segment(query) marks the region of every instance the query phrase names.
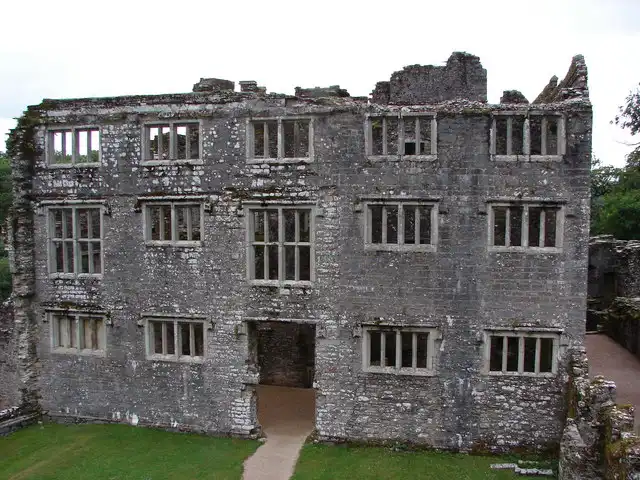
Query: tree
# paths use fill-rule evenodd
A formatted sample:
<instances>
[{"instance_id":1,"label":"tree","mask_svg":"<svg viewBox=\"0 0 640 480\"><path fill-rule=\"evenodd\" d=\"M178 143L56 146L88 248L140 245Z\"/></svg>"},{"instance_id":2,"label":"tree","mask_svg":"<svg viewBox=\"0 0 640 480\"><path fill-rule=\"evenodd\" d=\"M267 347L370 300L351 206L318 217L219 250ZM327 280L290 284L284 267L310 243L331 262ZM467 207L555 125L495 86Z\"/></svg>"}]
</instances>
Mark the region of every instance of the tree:
<instances>
[{"instance_id":1,"label":"tree","mask_svg":"<svg viewBox=\"0 0 640 480\"><path fill-rule=\"evenodd\" d=\"M597 158L592 162L591 181L592 207L591 228L591 234L611 234L620 239L640 239L640 142L635 144L634 150L627 156L625 167L619 169L609 166L603 166ZM619 113L612 122L629 131L634 136L640 132L640 87L635 92L631 92L626 99L626 103L619 108Z\"/></svg>"}]
</instances>

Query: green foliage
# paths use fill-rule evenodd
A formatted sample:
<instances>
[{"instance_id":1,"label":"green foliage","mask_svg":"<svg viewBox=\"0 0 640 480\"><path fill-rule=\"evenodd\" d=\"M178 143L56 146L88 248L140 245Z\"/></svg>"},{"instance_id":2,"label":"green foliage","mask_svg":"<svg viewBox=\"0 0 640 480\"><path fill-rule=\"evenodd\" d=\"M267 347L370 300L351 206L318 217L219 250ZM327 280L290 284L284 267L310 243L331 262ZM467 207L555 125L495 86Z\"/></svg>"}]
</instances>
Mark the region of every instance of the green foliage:
<instances>
[{"instance_id":1,"label":"green foliage","mask_svg":"<svg viewBox=\"0 0 640 480\"><path fill-rule=\"evenodd\" d=\"M194 434L180 434L145 428L137 428L124 425L79 425L71 426L47 424L43 426L34 426L18 431L7 437L0 437L0 478L29 480L78 479L106 480L111 479L143 480L152 479L241 479L243 461L255 451L259 444L255 441L208 437Z\"/></svg>"},{"instance_id":2,"label":"green foliage","mask_svg":"<svg viewBox=\"0 0 640 480\"><path fill-rule=\"evenodd\" d=\"M599 160L594 158L591 168L591 235L610 234L620 239L640 239L640 144L636 144L636 148L626 157L626 165L622 168L603 166ZM640 88L628 95L625 106L620 107L620 114L614 118L614 123L630 131L632 135L636 135L640 130Z\"/></svg>"},{"instance_id":3,"label":"green foliage","mask_svg":"<svg viewBox=\"0 0 640 480\"><path fill-rule=\"evenodd\" d=\"M444 480L502 480L535 478L539 477L518 476L511 470L491 470L490 465L494 463L514 463L512 458L485 456L478 456L427 451L423 452L403 452L393 451L388 448L372 447L333 446L310 444L303 447L292 480L377 480L381 479L390 480L419 479L424 478Z\"/></svg>"}]
</instances>

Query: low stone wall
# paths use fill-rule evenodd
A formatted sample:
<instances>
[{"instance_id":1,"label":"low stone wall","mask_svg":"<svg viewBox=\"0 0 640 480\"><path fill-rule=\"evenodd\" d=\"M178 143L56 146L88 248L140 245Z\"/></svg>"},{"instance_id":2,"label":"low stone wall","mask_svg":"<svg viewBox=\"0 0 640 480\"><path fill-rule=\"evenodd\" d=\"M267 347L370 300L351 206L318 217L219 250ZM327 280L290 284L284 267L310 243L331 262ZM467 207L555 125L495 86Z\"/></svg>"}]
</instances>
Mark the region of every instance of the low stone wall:
<instances>
[{"instance_id":1,"label":"low stone wall","mask_svg":"<svg viewBox=\"0 0 640 480\"><path fill-rule=\"evenodd\" d=\"M602 317L601 325L605 332L618 343L640 358L640 297L631 298L621 297L617 297Z\"/></svg>"},{"instance_id":2,"label":"low stone wall","mask_svg":"<svg viewBox=\"0 0 640 480\"><path fill-rule=\"evenodd\" d=\"M18 379L18 370L17 359L18 355L17 346L17 337L14 326L13 309L12 305L10 301L0 304L0 410L19 404Z\"/></svg>"},{"instance_id":3,"label":"low stone wall","mask_svg":"<svg viewBox=\"0 0 640 480\"><path fill-rule=\"evenodd\" d=\"M616 405L616 387L614 383L601 377L588 378L588 362L584 347L571 352L568 389L567 420L560 447L559 480L640 480L640 439L633 432L634 420L633 405Z\"/></svg>"}]
</instances>

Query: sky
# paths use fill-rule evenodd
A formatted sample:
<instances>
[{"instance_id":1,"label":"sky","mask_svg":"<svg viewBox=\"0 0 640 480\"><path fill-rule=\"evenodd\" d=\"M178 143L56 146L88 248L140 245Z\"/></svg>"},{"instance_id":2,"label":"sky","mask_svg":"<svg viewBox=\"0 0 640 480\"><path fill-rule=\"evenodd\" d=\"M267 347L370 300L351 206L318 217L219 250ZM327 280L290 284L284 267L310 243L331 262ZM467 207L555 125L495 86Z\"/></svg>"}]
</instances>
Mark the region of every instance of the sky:
<instances>
[{"instance_id":1,"label":"sky","mask_svg":"<svg viewBox=\"0 0 640 480\"><path fill-rule=\"evenodd\" d=\"M377 0L274 1L206 2L121 1L95 2L64 0L32 0L28 2L1 2L0 13L3 23L0 39L0 151L5 150L6 135L26 106L39 103L44 98L64 98L186 92L202 77L216 77L236 81L255 80L272 92L293 94L295 87L339 85L355 96L368 96L377 81L388 80L393 72L412 64L443 65L452 51L464 51L477 55L488 72L488 100L497 104L503 90L518 89L532 102L554 74L563 79L574 54L584 54L589 73L589 88L594 111L593 152L604 164L623 165L631 143L640 141L610 123L627 96L640 82L640 0L449 0L436 2L429 0L381 2Z\"/></svg>"}]
</instances>

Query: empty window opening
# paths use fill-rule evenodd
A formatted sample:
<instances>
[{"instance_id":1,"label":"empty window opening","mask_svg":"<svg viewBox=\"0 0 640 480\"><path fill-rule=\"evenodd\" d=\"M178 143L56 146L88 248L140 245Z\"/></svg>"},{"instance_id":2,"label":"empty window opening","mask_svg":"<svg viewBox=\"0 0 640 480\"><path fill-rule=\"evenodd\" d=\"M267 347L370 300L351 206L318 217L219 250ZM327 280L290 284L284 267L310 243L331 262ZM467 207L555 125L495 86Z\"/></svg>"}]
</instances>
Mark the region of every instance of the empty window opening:
<instances>
[{"instance_id":1,"label":"empty window opening","mask_svg":"<svg viewBox=\"0 0 640 480\"><path fill-rule=\"evenodd\" d=\"M524 155L525 116L509 115L507 116L499 116L495 117L495 154L500 155Z\"/></svg>"},{"instance_id":2,"label":"empty window opening","mask_svg":"<svg viewBox=\"0 0 640 480\"><path fill-rule=\"evenodd\" d=\"M558 336L551 334L524 334L510 333L508 334L498 334L489 336L488 368L490 372L496 372L510 374L528 373L533 374L548 374L556 372L556 356L554 352L557 348Z\"/></svg>"},{"instance_id":3,"label":"empty window opening","mask_svg":"<svg viewBox=\"0 0 640 480\"><path fill-rule=\"evenodd\" d=\"M52 328L52 340L54 350L79 353L100 354L104 352L105 348L105 324L103 316L89 315L78 313L50 313Z\"/></svg>"},{"instance_id":4,"label":"empty window opening","mask_svg":"<svg viewBox=\"0 0 640 480\"><path fill-rule=\"evenodd\" d=\"M102 227L101 222L102 216L100 207L89 208L81 207L70 207L66 208L49 208L50 234L50 269L52 273L89 274L102 274Z\"/></svg>"},{"instance_id":5,"label":"empty window opening","mask_svg":"<svg viewBox=\"0 0 640 480\"><path fill-rule=\"evenodd\" d=\"M185 321L175 319L171 320L149 320L147 328L148 344L148 350L150 358L156 358L170 360L200 360L204 357L205 335L206 330L202 321Z\"/></svg>"},{"instance_id":6,"label":"empty window opening","mask_svg":"<svg viewBox=\"0 0 640 480\"><path fill-rule=\"evenodd\" d=\"M251 250L250 278L254 280L268 280L276 282L309 282L312 278L312 229L311 208L289 208L281 207L269 209L251 209L250 214L250 230Z\"/></svg>"},{"instance_id":7,"label":"empty window opening","mask_svg":"<svg viewBox=\"0 0 640 480\"><path fill-rule=\"evenodd\" d=\"M145 151L144 160L196 160L200 158L200 127L198 123L169 123L162 125L150 125L145 127Z\"/></svg>"},{"instance_id":8,"label":"empty window opening","mask_svg":"<svg viewBox=\"0 0 640 480\"><path fill-rule=\"evenodd\" d=\"M433 205L398 202L400 203L369 204L367 208L368 216L367 243L379 245L430 245L434 243L433 223L432 218L434 211Z\"/></svg>"},{"instance_id":9,"label":"empty window opening","mask_svg":"<svg viewBox=\"0 0 640 480\"><path fill-rule=\"evenodd\" d=\"M177 202L175 203L152 204L145 206L145 240L148 242L170 243L181 242L198 242L202 240L202 204L188 204Z\"/></svg>"},{"instance_id":10,"label":"empty window opening","mask_svg":"<svg viewBox=\"0 0 640 480\"><path fill-rule=\"evenodd\" d=\"M410 328L374 327L365 327L363 341L363 363L365 371L408 374L417 374L431 372L434 367L434 331L430 330Z\"/></svg>"},{"instance_id":11,"label":"empty window opening","mask_svg":"<svg viewBox=\"0 0 640 480\"><path fill-rule=\"evenodd\" d=\"M259 383L263 385L269 385L304 388L312 388L314 379L315 359L315 325L308 323L261 321L255 323L255 329L249 330L257 337L257 368L259 372ZM250 342L253 346L256 342Z\"/></svg>"},{"instance_id":12,"label":"empty window opening","mask_svg":"<svg viewBox=\"0 0 640 480\"><path fill-rule=\"evenodd\" d=\"M100 150L100 136L98 128L71 128L73 129L55 130L49 132L49 164L71 165L76 164L95 164L100 162L99 152Z\"/></svg>"},{"instance_id":13,"label":"empty window opening","mask_svg":"<svg viewBox=\"0 0 640 480\"><path fill-rule=\"evenodd\" d=\"M311 119L276 119L275 120L255 121L251 122L249 133L252 145L249 149L249 158L276 159L286 158L290 159L311 157Z\"/></svg>"},{"instance_id":14,"label":"empty window opening","mask_svg":"<svg viewBox=\"0 0 640 480\"><path fill-rule=\"evenodd\" d=\"M368 126L369 144L367 154L372 156L397 155L413 156L418 155L435 155L435 148L432 148L432 137L436 128L436 122L435 117L428 115L423 116L410 116L406 117L388 116L373 116L368 118Z\"/></svg>"},{"instance_id":15,"label":"empty window opening","mask_svg":"<svg viewBox=\"0 0 640 480\"><path fill-rule=\"evenodd\" d=\"M558 207L529 207L529 246L542 247L556 247L556 236Z\"/></svg>"},{"instance_id":16,"label":"empty window opening","mask_svg":"<svg viewBox=\"0 0 640 480\"><path fill-rule=\"evenodd\" d=\"M558 248L560 244L558 236L560 206L542 206L526 205L512 205L508 206L496 205L491 207L492 237L490 245L508 247L529 247Z\"/></svg>"},{"instance_id":17,"label":"empty window opening","mask_svg":"<svg viewBox=\"0 0 640 480\"><path fill-rule=\"evenodd\" d=\"M530 149L531 155L560 155L562 152L560 147L559 136L562 119L558 116L530 115Z\"/></svg>"}]
</instances>

